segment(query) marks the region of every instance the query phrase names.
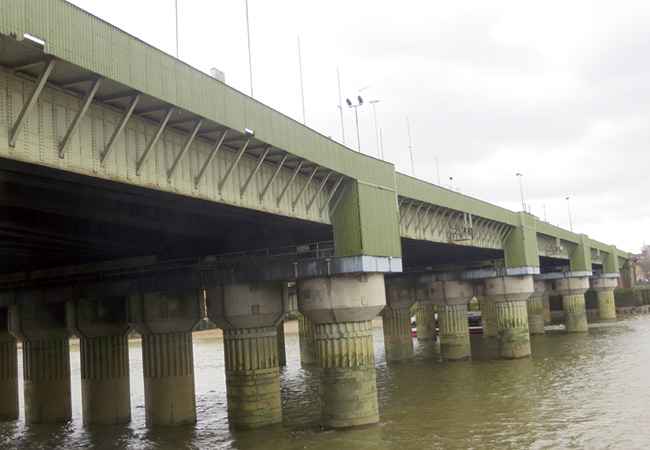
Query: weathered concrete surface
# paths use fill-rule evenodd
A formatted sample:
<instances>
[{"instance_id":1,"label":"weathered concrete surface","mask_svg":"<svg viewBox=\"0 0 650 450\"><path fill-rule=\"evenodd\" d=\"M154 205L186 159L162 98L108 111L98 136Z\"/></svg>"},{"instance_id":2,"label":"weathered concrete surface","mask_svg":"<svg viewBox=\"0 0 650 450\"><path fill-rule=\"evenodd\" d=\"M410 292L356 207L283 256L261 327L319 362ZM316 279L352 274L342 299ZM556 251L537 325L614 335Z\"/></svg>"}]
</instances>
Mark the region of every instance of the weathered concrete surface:
<instances>
[{"instance_id":1,"label":"weathered concrete surface","mask_svg":"<svg viewBox=\"0 0 650 450\"><path fill-rule=\"evenodd\" d=\"M69 350L68 340L70 333L65 326L65 302L53 302L31 305L17 305L9 307L9 332L23 342L23 367L25 407L25 419L27 423L55 423L66 422L71 419L71 400Z\"/></svg>"},{"instance_id":2,"label":"weathered concrete surface","mask_svg":"<svg viewBox=\"0 0 650 450\"><path fill-rule=\"evenodd\" d=\"M587 332L588 330L584 293L589 289L589 279L586 277L571 277L559 279L556 282L555 289L562 297L565 320L565 325L567 332Z\"/></svg>"},{"instance_id":3,"label":"weathered concrete surface","mask_svg":"<svg viewBox=\"0 0 650 450\"><path fill-rule=\"evenodd\" d=\"M299 340L301 363L302 367L307 367L317 365L317 353L315 335L315 325L304 316L299 314L298 319L299 323L298 324Z\"/></svg>"},{"instance_id":4,"label":"weathered concrete surface","mask_svg":"<svg viewBox=\"0 0 650 450\"><path fill-rule=\"evenodd\" d=\"M371 424L379 422L375 364L371 321L327 324L316 324L316 335L318 350L318 366L321 371L320 394L323 426L329 428L345 428Z\"/></svg>"},{"instance_id":5,"label":"weathered concrete surface","mask_svg":"<svg viewBox=\"0 0 650 450\"><path fill-rule=\"evenodd\" d=\"M413 337L412 337L410 308L402 308L400 309L385 309L381 312L382 317L385 353L386 360L389 362L403 362L413 360L414 356Z\"/></svg>"},{"instance_id":6,"label":"weathered concrete surface","mask_svg":"<svg viewBox=\"0 0 650 450\"><path fill-rule=\"evenodd\" d=\"M432 304L418 304L416 312L417 339L420 341L432 340L436 340L437 338L435 315L435 306Z\"/></svg>"},{"instance_id":7,"label":"weathered concrete surface","mask_svg":"<svg viewBox=\"0 0 650 450\"><path fill-rule=\"evenodd\" d=\"M450 305L438 305L438 315L441 357L445 361L450 361L467 360L471 358L470 339L466 304L454 304Z\"/></svg>"},{"instance_id":8,"label":"weathered concrete surface","mask_svg":"<svg viewBox=\"0 0 650 450\"><path fill-rule=\"evenodd\" d=\"M591 286L597 293L597 298L599 314L599 318L602 320L616 320L616 311L614 291L618 285L618 280L615 278L597 278L591 280Z\"/></svg>"},{"instance_id":9,"label":"weathered concrete surface","mask_svg":"<svg viewBox=\"0 0 650 450\"><path fill-rule=\"evenodd\" d=\"M531 335L545 335L545 324L543 302L542 297L534 293L526 302L528 318L529 331Z\"/></svg>"},{"instance_id":10,"label":"weathered concrete surface","mask_svg":"<svg viewBox=\"0 0 650 450\"><path fill-rule=\"evenodd\" d=\"M229 424L232 429L251 429L281 422L282 416L276 327L270 327L224 330L224 350Z\"/></svg>"}]
</instances>

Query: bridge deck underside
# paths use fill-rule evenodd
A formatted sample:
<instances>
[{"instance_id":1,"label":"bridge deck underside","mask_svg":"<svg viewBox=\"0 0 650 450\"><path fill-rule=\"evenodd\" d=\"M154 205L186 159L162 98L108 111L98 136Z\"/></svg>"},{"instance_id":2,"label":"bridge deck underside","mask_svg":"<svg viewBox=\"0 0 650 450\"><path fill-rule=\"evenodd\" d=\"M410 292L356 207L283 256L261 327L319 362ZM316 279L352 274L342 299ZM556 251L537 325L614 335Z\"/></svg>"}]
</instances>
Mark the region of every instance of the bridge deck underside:
<instances>
[{"instance_id":1,"label":"bridge deck underside","mask_svg":"<svg viewBox=\"0 0 650 450\"><path fill-rule=\"evenodd\" d=\"M331 226L254 211L132 186L0 158L0 273L5 273L142 256L155 255L160 259L172 259L332 240Z\"/></svg>"}]
</instances>

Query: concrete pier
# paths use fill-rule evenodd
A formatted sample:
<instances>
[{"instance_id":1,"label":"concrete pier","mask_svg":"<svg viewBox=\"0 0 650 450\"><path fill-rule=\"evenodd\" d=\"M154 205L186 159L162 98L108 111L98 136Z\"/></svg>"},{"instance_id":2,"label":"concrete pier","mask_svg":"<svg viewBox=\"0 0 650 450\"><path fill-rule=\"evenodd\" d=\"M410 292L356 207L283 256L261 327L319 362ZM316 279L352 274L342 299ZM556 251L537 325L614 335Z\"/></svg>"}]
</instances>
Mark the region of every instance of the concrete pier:
<instances>
[{"instance_id":1,"label":"concrete pier","mask_svg":"<svg viewBox=\"0 0 650 450\"><path fill-rule=\"evenodd\" d=\"M282 418L277 330L286 315L288 308L281 283L247 283L216 286L207 289L208 317L224 331L224 350L229 424L232 429L252 429L281 422Z\"/></svg>"},{"instance_id":2,"label":"concrete pier","mask_svg":"<svg viewBox=\"0 0 650 450\"><path fill-rule=\"evenodd\" d=\"M315 325L309 321L306 317L299 313L298 319L299 321L299 341L301 365L303 367L315 366L317 363L317 355L315 335Z\"/></svg>"},{"instance_id":3,"label":"concrete pier","mask_svg":"<svg viewBox=\"0 0 650 450\"><path fill-rule=\"evenodd\" d=\"M417 339L421 341L430 340L436 340L437 338L435 314L435 306L432 304L425 304L418 300L418 304L416 308Z\"/></svg>"},{"instance_id":4,"label":"concrete pier","mask_svg":"<svg viewBox=\"0 0 650 450\"><path fill-rule=\"evenodd\" d=\"M474 286L466 281L427 281L423 278L421 282L420 293L427 302L435 305L438 313L438 325L440 341L440 350L443 361L466 360L471 358L469 326L468 327L467 307L474 294Z\"/></svg>"},{"instance_id":5,"label":"concrete pier","mask_svg":"<svg viewBox=\"0 0 650 450\"><path fill-rule=\"evenodd\" d=\"M466 360L471 358L470 339L467 312L467 306L462 304L457 305L438 305L438 310L441 358L445 361Z\"/></svg>"},{"instance_id":6,"label":"concrete pier","mask_svg":"<svg viewBox=\"0 0 650 450\"><path fill-rule=\"evenodd\" d=\"M322 425L327 428L346 428L376 423L379 421L374 352L371 321L386 305L384 278L382 274L372 273L352 274L298 279L299 311L316 325L316 336L318 360L318 367L320 371L320 389Z\"/></svg>"},{"instance_id":7,"label":"concrete pier","mask_svg":"<svg viewBox=\"0 0 650 450\"><path fill-rule=\"evenodd\" d=\"M66 306L68 329L80 338L83 419L84 425L129 423L131 418L129 360L127 335L129 328L126 317L126 298L121 296L96 299L82 299L68 302Z\"/></svg>"},{"instance_id":8,"label":"concrete pier","mask_svg":"<svg viewBox=\"0 0 650 450\"><path fill-rule=\"evenodd\" d=\"M68 340L70 333L65 327L65 302L53 302L27 306L19 305L9 307L9 332L23 342L23 365L25 408L25 421L32 424L68 422L71 418L71 400L69 350Z\"/></svg>"},{"instance_id":9,"label":"concrete pier","mask_svg":"<svg viewBox=\"0 0 650 450\"><path fill-rule=\"evenodd\" d=\"M385 352L385 357L388 362L403 362L413 360L414 354L410 308L401 308L399 309L385 309L381 312L383 328Z\"/></svg>"},{"instance_id":10,"label":"concrete pier","mask_svg":"<svg viewBox=\"0 0 650 450\"><path fill-rule=\"evenodd\" d=\"M586 277L569 277L556 280L555 290L562 295L563 306L565 317L565 324L567 332L587 332L588 330L584 293L589 289L589 279Z\"/></svg>"},{"instance_id":11,"label":"concrete pier","mask_svg":"<svg viewBox=\"0 0 650 450\"><path fill-rule=\"evenodd\" d=\"M129 325L142 335L142 344L146 423L148 427L190 424L196 422L196 408L193 357L192 338L191 329L204 318L203 291L191 291L189 292L151 292L131 295L128 300L127 318Z\"/></svg>"},{"instance_id":12,"label":"concrete pier","mask_svg":"<svg viewBox=\"0 0 650 450\"><path fill-rule=\"evenodd\" d=\"M616 320L616 312L614 292L618 285L618 281L617 278L595 278L591 280L591 286L597 293L597 298L599 314L599 318L602 320Z\"/></svg>"},{"instance_id":13,"label":"concrete pier","mask_svg":"<svg viewBox=\"0 0 650 450\"><path fill-rule=\"evenodd\" d=\"M318 355L318 366L321 371L321 382L320 387L322 423L324 427L341 428L371 424L379 421L374 352L371 321L323 324L316 324L316 332Z\"/></svg>"},{"instance_id":14,"label":"concrete pier","mask_svg":"<svg viewBox=\"0 0 650 450\"><path fill-rule=\"evenodd\" d=\"M229 423L233 429L250 429L281 422L282 418L276 326L267 327L240 329L224 329L224 350Z\"/></svg>"},{"instance_id":15,"label":"concrete pier","mask_svg":"<svg viewBox=\"0 0 650 450\"><path fill-rule=\"evenodd\" d=\"M148 427L159 426L171 426L196 423L196 410L192 342L192 335L190 331L180 331L182 332L142 334L144 389L146 422Z\"/></svg>"},{"instance_id":16,"label":"concrete pier","mask_svg":"<svg viewBox=\"0 0 650 450\"><path fill-rule=\"evenodd\" d=\"M534 280L534 291L530 298L527 301L529 328L531 335L545 335L545 325L550 323L550 312L549 295L552 290L551 284L543 280Z\"/></svg>"},{"instance_id":17,"label":"concrete pier","mask_svg":"<svg viewBox=\"0 0 650 450\"><path fill-rule=\"evenodd\" d=\"M483 336L485 338L494 337L498 337L497 316L496 307L495 302L491 300L484 297L479 297L479 308L482 314Z\"/></svg>"},{"instance_id":18,"label":"concrete pier","mask_svg":"<svg viewBox=\"0 0 650 450\"><path fill-rule=\"evenodd\" d=\"M386 306L382 313L382 317L385 353L385 357L388 362L403 362L413 360L414 355L410 308L416 302L416 293L415 284L401 281L398 279L386 279Z\"/></svg>"},{"instance_id":19,"label":"concrete pier","mask_svg":"<svg viewBox=\"0 0 650 450\"><path fill-rule=\"evenodd\" d=\"M526 301L534 291L532 275L518 275L489 278L484 281L484 293L485 297L496 302L497 329L499 342L499 354L502 359L514 359L530 357L531 353L530 344L530 339Z\"/></svg>"},{"instance_id":20,"label":"concrete pier","mask_svg":"<svg viewBox=\"0 0 650 450\"><path fill-rule=\"evenodd\" d=\"M8 312L7 308L0 308L0 400L0 421L6 421L17 420L19 416L17 354L17 342L15 337L8 332Z\"/></svg>"}]
</instances>

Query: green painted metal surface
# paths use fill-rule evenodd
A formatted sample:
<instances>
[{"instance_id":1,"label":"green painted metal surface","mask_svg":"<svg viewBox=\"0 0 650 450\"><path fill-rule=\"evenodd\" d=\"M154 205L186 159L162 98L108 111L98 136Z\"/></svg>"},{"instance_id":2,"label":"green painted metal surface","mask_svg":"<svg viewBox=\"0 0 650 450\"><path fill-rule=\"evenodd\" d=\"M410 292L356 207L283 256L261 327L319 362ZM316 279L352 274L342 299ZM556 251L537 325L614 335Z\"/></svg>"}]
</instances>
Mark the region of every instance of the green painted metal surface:
<instances>
[{"instance_id":1,"label":"green painted metal surface","mask_svg":"<svg viewBox=\"0 0 650 450\"><path fill-rule=\"evenodd\" d=\"M535 218L531 215L526 213L520 212L517 217L518 221L517 227L509 234L504 243L504 251L506 267L517 267L530 266L537 267L540 265L539 260L537 236L535 228Z\"/></svg>"},{"instance_id":2,"label":"green painted metal surface","mask_svg":"<svg viewBox=\"0 0 650 450\"><path fill-rule=\"evenodd\" d=\"M380 256L401 256L401 245L399 237L398 218L395 192L384 187L370 185L356 181L351 181L345 188L331 217L332 224L334 228L335 250L337 256L364 254Z\"/></svg>"}]
</instances>

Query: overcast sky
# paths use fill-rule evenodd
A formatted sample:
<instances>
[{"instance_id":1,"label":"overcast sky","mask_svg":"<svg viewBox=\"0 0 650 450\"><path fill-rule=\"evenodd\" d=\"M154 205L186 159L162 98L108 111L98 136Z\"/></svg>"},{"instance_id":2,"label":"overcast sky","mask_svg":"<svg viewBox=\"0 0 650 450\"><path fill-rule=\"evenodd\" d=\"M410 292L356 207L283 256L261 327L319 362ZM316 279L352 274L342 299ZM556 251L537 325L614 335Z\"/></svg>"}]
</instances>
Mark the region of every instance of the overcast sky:
<instances>
[{"instance_id":1,"label":"overcast sky","mask_svg":"<svg viewBox=\"0 0 650 450\"><path fill-rule=\"evenodd\" d=\"M407 118L409 123L415 176L512 210L521 211L520 172L526 209L541 219L569 230L569 207L574 231L635 254L650 237L650 207L646 196L650 189L650 2L644 1L461 1L362 1L248 0L254 98L302 123L303 119L298 43L300 39L306 126L343 143L336 68L340 74L345 144L358 151L354 110L345 106L345 98L363 97L364 105L358 108L361 152L379 158L373 107L382 137L384 158L394 164L399 172L412 175ZM208 74L213 66L226 73L226 84L251 95L245 0L178 0L179 59ZM176 55L175 0L72 0L77 5L169 54Z\"/></svg>"}]
</instances>

